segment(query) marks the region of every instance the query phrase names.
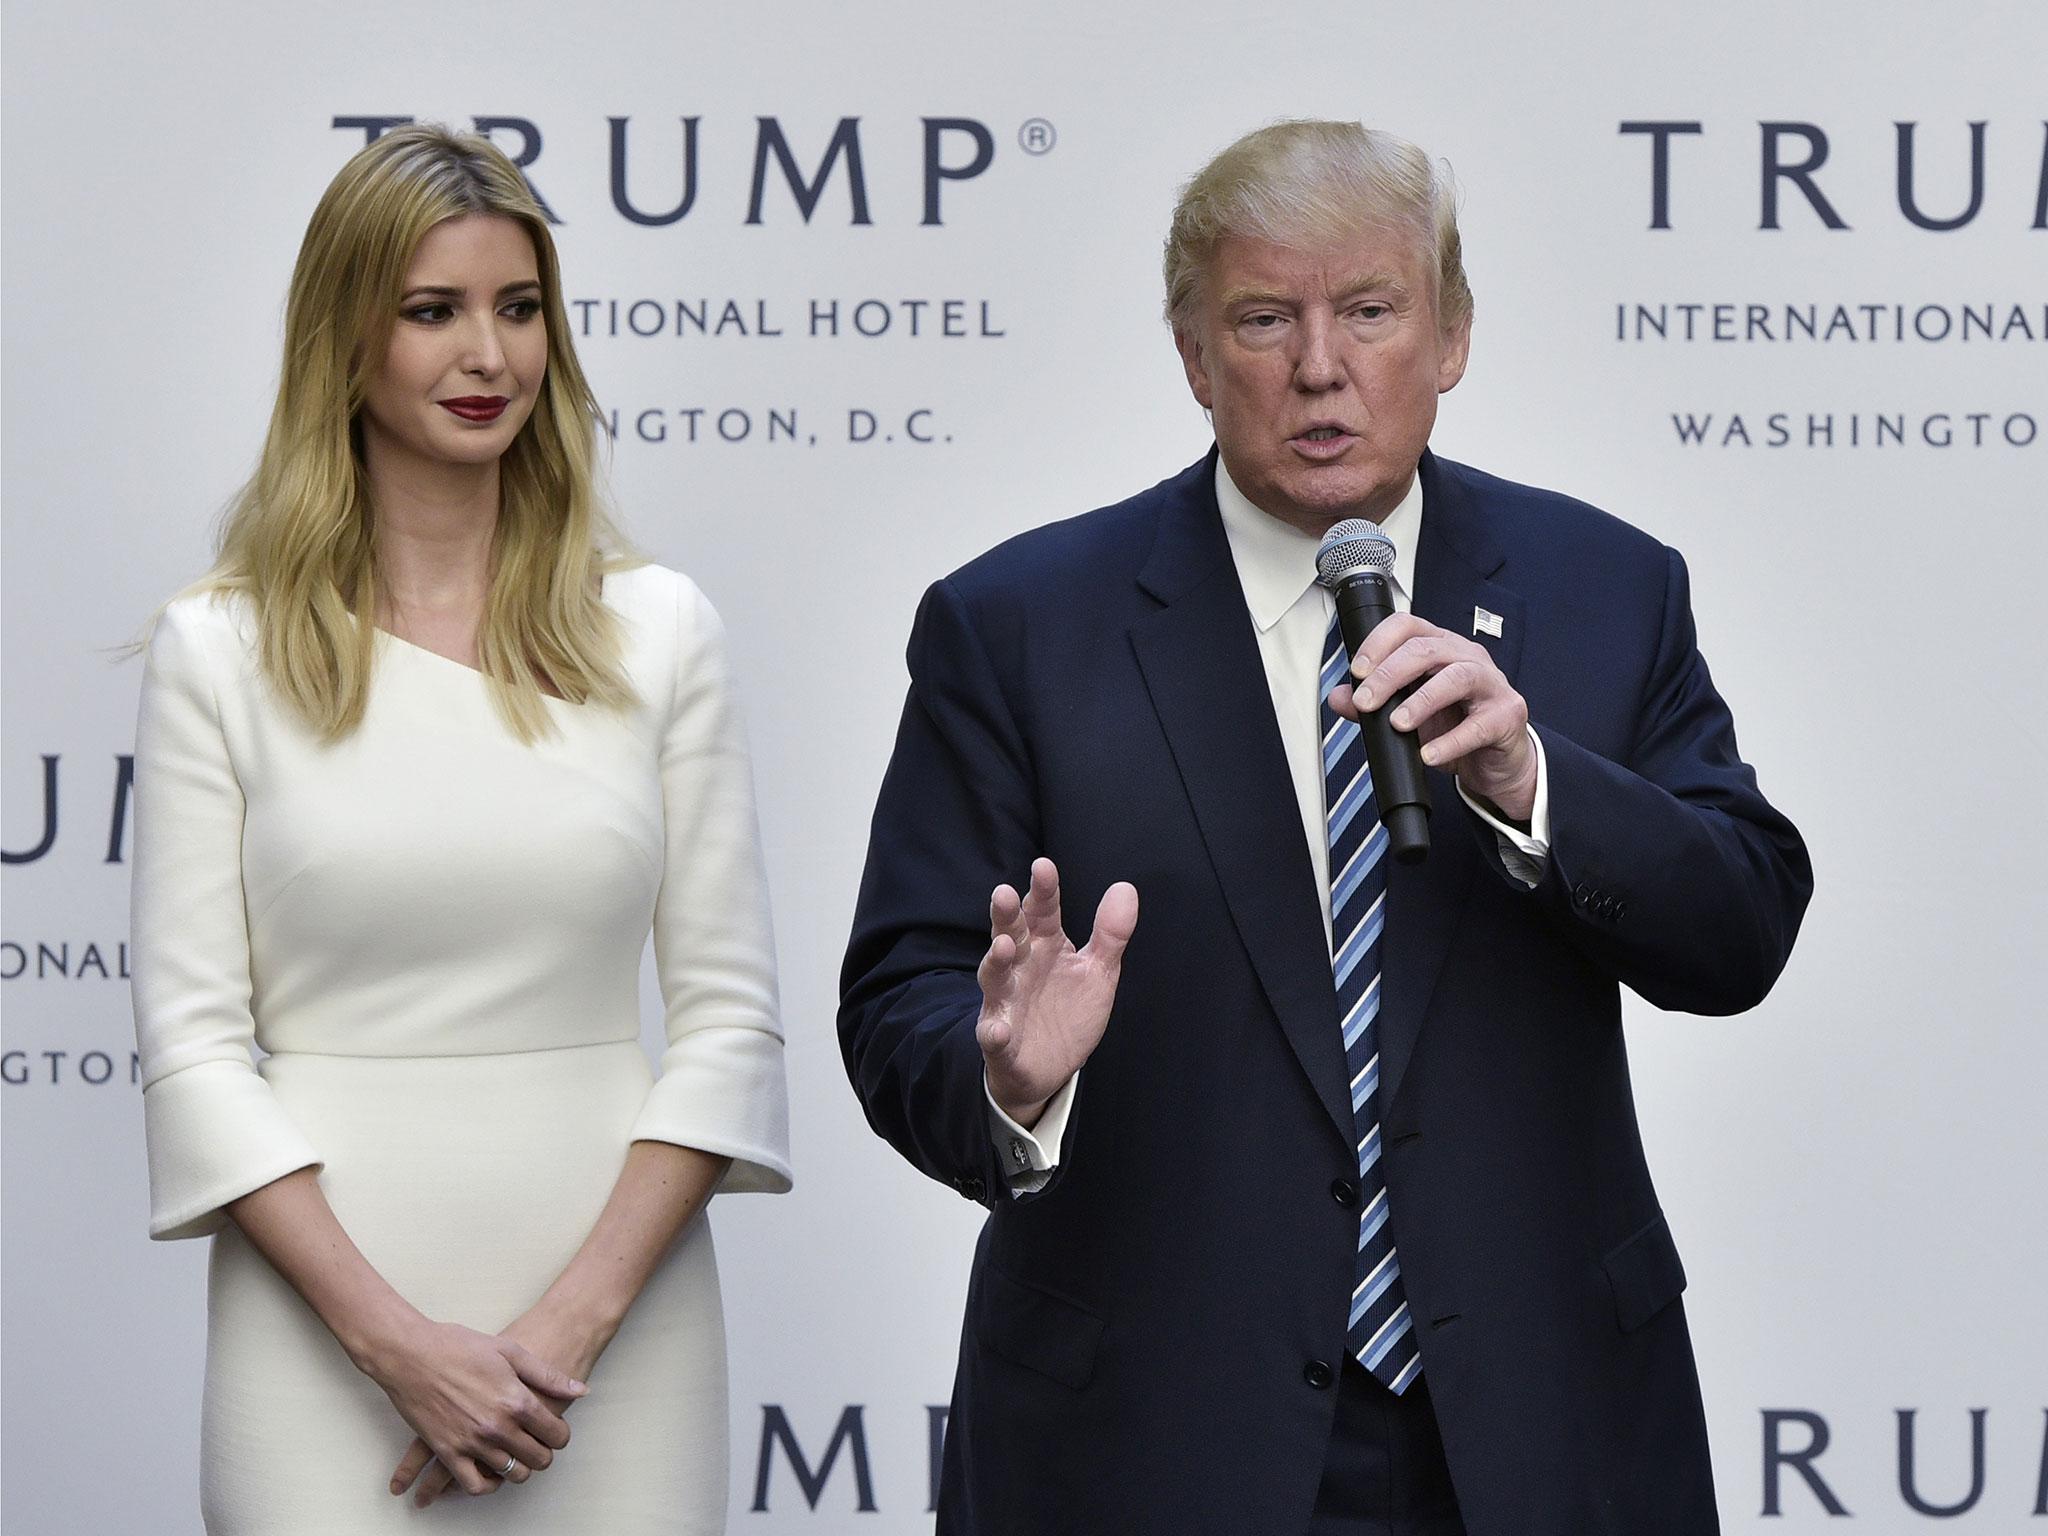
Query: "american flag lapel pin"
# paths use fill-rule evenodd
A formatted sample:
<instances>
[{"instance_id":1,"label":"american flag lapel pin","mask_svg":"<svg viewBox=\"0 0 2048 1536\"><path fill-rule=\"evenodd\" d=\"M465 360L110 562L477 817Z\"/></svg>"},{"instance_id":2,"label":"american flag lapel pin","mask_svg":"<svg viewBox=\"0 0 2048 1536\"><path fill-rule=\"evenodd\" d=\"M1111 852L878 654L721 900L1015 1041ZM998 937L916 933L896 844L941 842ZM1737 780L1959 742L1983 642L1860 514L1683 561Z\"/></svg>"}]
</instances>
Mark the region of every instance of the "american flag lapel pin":
<instances>
[{"instance_id":1,"label":"american flag lapel pin","mask_svg":"<svg viewBox=\"0 0 2048 1536\"><path fill-rule=\"evenodd\" d=\"M1497 639L1503 636L1503 621L1501 616L1481 607L1474 607L1472 625L1472 634L1477 635L1483 634Z\"/></svg>"}]
</instances>

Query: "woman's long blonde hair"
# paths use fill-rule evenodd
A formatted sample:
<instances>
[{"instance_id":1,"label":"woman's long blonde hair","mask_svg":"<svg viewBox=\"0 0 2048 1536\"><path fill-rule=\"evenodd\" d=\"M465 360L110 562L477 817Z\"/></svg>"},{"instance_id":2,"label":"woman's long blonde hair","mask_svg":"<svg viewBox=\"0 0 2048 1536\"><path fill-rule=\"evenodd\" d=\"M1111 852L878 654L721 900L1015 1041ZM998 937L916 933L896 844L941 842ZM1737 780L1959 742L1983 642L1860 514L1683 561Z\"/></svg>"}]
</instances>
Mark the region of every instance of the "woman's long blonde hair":
<instances>
[{"instance_id":1,"label":"woman's long blonde hair","mask_svg":"<svg viewBox=\"0 0 2048 1536\"><path fill-rule=\"evenodd\" d=\"M603 572L636 563L604 511L597 485L598 406L573 351L555 250L545 217L514 164L486 140L430 124L391 129L349 160L323 195L304 236L289 291L280 384L259 467L228 507L215 566L200 586L245 593L255 606L263 670L281 695L326 740L343 739L364 719L373 660L379 572L374 518L358 420L368 363L385 354L414 252L429 229L468 213L504 216L526 227L536 254L547 337L547 372L532 414L500 461L500 505L477 651L497 707L513 732L529 743L551 732L543 688L573 702L626 708L635 698L622 668L618 625L599 597Z\"/></svg>"}]
</instances>

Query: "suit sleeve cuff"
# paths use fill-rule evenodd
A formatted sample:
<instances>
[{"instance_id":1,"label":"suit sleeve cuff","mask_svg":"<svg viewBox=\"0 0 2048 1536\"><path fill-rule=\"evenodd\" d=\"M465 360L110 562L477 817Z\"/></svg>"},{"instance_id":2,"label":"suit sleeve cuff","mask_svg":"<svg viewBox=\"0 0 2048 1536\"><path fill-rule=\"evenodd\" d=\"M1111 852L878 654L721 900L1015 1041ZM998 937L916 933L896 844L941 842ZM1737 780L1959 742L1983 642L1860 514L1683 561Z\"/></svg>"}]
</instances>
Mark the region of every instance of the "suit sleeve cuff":
<instances>
[{"instance_id":1,"label":"suit sleeve cuff","mask_svg":"<svg viewBox=\"0 0 2048 1536\"><path fill-rule=\"evenodd\" d=\"M984 1072L984 1097L987 1105L989 1135L1012 1194L1033 1193L1044 1187L1059 1164L1064 1136L1078 1084L1078 1072L1065 1083L1048 1102L1035 1127L1027 1130L1003 1111L994 1100Z\"/></svg>"},{"instance_id":2,"label":"suit sleeve cuff","mask_svg":"<svg viewBox=\"0 0 2048 1536\"><path fill-rule=\"evenodd\" d=\"M1533 889L1542 879L1548 868L1550 840L1549 793L1547 766L1542 740L1531 725L1525 727L1536 759L1536 788L1529 826L1526 831L1502 821L1488 805L1468 793L1460 781L1457 785L1459 794L1469 808L1495 833L1501 865L1520 883Z\"/></svg>"}]
</instances>

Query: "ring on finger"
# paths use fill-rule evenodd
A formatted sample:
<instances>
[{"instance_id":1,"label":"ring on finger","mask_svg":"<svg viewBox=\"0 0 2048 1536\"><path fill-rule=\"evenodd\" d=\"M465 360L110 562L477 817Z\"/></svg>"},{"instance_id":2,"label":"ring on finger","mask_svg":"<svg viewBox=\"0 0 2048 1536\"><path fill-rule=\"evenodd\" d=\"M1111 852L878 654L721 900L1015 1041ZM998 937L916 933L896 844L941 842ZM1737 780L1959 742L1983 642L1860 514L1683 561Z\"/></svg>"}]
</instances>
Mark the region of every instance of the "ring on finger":
<instances>
[{"instance_id":1,"label":"ring on finger","mask_svg":"<svg viewBox=\"0 0 2048 1536\"><path fill-rule=\"evenodd\" d=\"M495 1475L501 1479L507 1479L519 1464L515 1456L509 1456L503 1468L498 1470Z\"/></svg>"}]
</instances>

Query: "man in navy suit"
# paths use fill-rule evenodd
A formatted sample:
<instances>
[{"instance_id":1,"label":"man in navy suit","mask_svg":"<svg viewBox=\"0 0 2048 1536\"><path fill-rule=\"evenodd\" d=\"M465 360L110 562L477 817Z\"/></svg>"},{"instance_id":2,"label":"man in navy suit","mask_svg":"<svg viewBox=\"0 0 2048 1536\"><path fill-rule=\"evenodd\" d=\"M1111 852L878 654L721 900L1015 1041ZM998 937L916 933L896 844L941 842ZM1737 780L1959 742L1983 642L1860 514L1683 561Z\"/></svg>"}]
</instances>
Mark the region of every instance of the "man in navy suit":
<instances>
[{"instance_id":1,"label":"man in navy suit","mask_svg":"<svg viewBox=\"0 0 2048 1536\"><path fill-rule=\"evenodd\" d=\"M1619 1021L1621 985L1663 1008L1730 1014L1760 1001L1786 961L1812 882L1802 841L1760 794L1697 648L1679 555L1591 507L1438 459L1426 450L1438 400L1463 374L1472 319L1450 189L1415 147L1351 124L1287 123L1240 139L1186 186L1166 245L1167 310L1192 392L1214 421L1216 452L1131 500L1015 538L929 589L908 647L912 686L880 799L843 983L842 1044L870 1122L919 1168L990 1208L974 1263L944 1458L939 1529L964 1533L1411 1533L1415 1536L1693 1536L1718 1530L1700 1394L1680 1297L1685 1275L1644 1164ZM1393 719L1421 738L1436 810L1427 862L1393 868L1363 770L1347 767L1351 720L1418 682ZM1313 567L1320 534L1344 517L1375 520L1394 542L1397 613L1345 665Z\"/></svg>"}]
</instances>

